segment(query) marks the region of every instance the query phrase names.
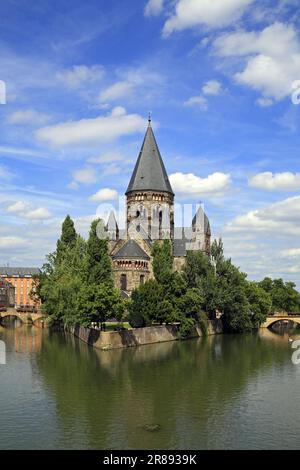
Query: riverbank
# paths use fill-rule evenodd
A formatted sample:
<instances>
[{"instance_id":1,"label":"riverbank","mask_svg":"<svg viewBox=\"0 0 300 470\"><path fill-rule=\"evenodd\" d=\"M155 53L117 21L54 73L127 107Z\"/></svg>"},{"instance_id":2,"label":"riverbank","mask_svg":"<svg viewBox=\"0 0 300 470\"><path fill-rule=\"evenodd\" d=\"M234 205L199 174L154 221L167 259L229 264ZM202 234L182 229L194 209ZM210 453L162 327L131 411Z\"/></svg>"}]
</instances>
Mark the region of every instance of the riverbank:
<instances>
[{"instance_id":1,"label":"riverbank","mask_svg":"<svg viewBox=\"0 0 300 470\"><path fill-rule=\"evenodd\" d=\"M80 326L65 326L64 329L87 344L97 349L103 350L107 350L134 347L143 345L174 341L181 339L177 325L164 325L160 326L154 326L142 328L135 328L131 330L119 331L114 331L108 332ZM207 322L207 331L204 335L214 335L223 333L223 327L221 319L217 320L211 320ZM196 325L192 330L190 334L186 339L196 338L204 336L202 331L200 325Z\"/></svg>"}]
</instances>

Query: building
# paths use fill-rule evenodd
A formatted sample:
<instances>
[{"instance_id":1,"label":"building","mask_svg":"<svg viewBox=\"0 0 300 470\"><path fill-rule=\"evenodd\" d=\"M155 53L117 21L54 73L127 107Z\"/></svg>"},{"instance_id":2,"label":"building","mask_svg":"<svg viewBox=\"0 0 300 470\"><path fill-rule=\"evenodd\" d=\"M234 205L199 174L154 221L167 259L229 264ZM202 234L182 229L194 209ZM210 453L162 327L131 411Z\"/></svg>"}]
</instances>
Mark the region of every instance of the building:
<instances>
[{"instance_id":1,"label":"building","mask_svg":"<svg viewBox=\"0 0 300 470\"><path fill-rule=\"evenodd\" d=\"M38 306L39 302L35 299L31 298L30 294L33 288L33 280L34 276L39 275L41 271L37 268L29 268L7 267L0 267L0 280L4 281L12 286L14 290L14 299L12 305L16 307L23 306Z\"/></svg>"},{"instance_id":2,"label":"building","mask_svg":"<svg viewBox=\"0 0 300 470\"><path fill-rule=\"evenodd\" d=\"M201 250L209 255L211 234L209 221L202 207L199 207L192 221L191 227L174 227L174 195L152 128L150 118L149 123L143 143L130 181L126 193L126 225L125 232L119 229L114 213L110 213L107 223L106 229L109 240L109 248L112 261L115 286L120 289L124 295L130 295L133 289L153 277L151 249L154 240L170 239L172 248L174 260L174 270L179 271L184 266L187 250Z\"/></svg>"},{"instance_id":3,"label":"building","mask_svg":"<svg viewBox=\"0 0 300 470\"><path fill-rule=\"evenodd\" d=\"M4 279L0 278L0 307L12 307L14 306L15 298L15 289L12 284L11 284Z\"/></svg>"}]
</instances>

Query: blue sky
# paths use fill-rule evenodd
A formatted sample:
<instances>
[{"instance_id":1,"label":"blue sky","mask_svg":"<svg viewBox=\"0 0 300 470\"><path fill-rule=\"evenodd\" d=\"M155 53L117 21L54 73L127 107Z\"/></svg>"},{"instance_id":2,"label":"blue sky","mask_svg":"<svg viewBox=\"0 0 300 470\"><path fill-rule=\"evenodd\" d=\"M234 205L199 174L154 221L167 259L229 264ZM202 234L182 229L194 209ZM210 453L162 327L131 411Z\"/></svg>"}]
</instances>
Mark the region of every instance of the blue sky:
<instances>
[{"instance_id":1,"label":"blue sky","mask_svg":"<svg viewBox=\"0 0 300 470\"><path fill-rule=\"evenodd\" d=\"M116 206L116 195L125 191L146 130L148 111L152 112L155 133L178 203L204 203L215 237L222 236L227 254L253 279L260 279L266 275L293 280L300 286L300 189L299 134L300 107L297 103L300 74L300 18L297 0L129 0L92 0L71 2L64 0L0 0L0 78L6 85L6 104L0 104L0 264L40 266L46 254L54 248L62 219L68 212L74 219L79 232L86 235L92 217L103 214L107 205Z\"/></svg>"}]
</instances>

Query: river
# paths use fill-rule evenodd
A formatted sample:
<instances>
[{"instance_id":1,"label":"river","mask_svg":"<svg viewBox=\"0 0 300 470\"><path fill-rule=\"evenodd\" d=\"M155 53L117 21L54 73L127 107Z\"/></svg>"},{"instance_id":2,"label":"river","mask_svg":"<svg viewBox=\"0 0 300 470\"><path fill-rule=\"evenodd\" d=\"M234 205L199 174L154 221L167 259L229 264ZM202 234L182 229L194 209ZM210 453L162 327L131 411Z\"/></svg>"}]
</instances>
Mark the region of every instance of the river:
<instances>
[{"instance_id":1,"label":"river","mask_svg":"<svg viewBox=\"0 0 300 470\"><path fill-rule=\"evenodd\" d=\"M0 365L0 449L274 449L278 448L293 449L300 447L300 401L297 394L300 389L300 366L291 362L292 350L286 336L281 336L268 330L261 330L259 334L239 335L222 335L194 340L157 344L124 350L96 351L71 336L34 327L21 326L16 328L0 328L0 339L6 343L6 365Z\"/></svg>"}]
</instances>

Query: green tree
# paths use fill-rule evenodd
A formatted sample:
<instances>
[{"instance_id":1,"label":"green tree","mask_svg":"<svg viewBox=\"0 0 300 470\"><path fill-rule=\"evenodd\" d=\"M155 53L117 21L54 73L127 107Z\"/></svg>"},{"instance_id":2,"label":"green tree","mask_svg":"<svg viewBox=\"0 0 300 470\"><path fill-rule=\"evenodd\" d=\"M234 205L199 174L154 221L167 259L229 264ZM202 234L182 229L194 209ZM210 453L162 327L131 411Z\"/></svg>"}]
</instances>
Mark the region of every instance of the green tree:
<instances>
[{"instance_id":1,"label":"green tree","mask_svg":"<svg viewBox=\"0 0 300 470\"><path fill-rule=\"evenodd\" d=\"M255 282L248 282L247 285L246 290L248 301L249 301L252 315L252 323L254 327L259 327L266 319L267 314L271 311L272 303L272 299L270 293L267 292Z\"/></svg>"},{"instance_id":2,"label":"green tree","mask_svg":"<svg viewBox=\"0 0 300 470\"><path fill-rule=\"evenodd\" d=\"M209 257L204 253L200 251L187 251L186 262L183 268L183 276L186 281L188 287L193 288L199 287L201 281L203 277L207 277L208 273L212 271L212 266Z\"/></svg>"},{"instance_id":3,"label":"green tree","mask_svg":"<svg viewBox=\"0 0 300 470\"><path fill-rule=\"evenodd\" d=\"M74 248L77 237L77 234L74 225L73 221L69 215L67 215L62 225L62 230L60 239L57 241L56 258L56 263L60 263L68 249Z\"/></svg>"},{"instance_id":4,"label":"green tree","mask_svg":"<svg viewBox=\"0 0 300 470\"><path fill-rule=\"evenodd\" d=\"M56 262L56 253L48 255L48 261L45 265L39 280L39 295L43 302L42 307L45 313L51 316L52 320L62 320L71 324L75 314L77 297L77 293L85 279L86 270L85 269L86 243L82 237L77 236L74 246L67 247L58 265Z\"/></svg>"},{"instance_id":5,"label":"green tree","mask_svg":"<svg viewBox=\"0 0 300 470\"><path fill-rule=\"evenodd\" d=\"M300 312L300 294L296 289L296 285L292 282L284 282L282 278L273 280L267 277L258 284L258 285L271 295L272 301L272 305L271 310L275 312L283 311L286 312Z\"/></svg>"},{"instance_id":6,"label":"green tree","mask_svg":"<svg viewBox=\"0 0 300 470\"><path fill-rule=\"evenodd\" d=\"M158 283L164 284L168 283L172 274L173 266L173 261L172 248L170 240L165 239L162 243L155 241L152 246L153 266L153 270L155 278Z\"/></svg>"},{"instance_id":7,"label":"green tree","mask_svg":"<svg viewBox=\"0 0 300 470\"><path fill-rule=\"evenodd\" d=\"M177 306L183 316L191 318L195 320L195 322L198 321L203 303L203 299L198 288L192 288L188 289L184 295L177 300Z\"/></svg>"},{"instance_id":8,"label":"green tree","mask_svg":"<svg viewBox=\"0 0 300 470\"><path fill-rule=\"evenodd\" d=\"M160 322L161 320L160 304L163 299L163 287L155 280L150 280L133 291L128 309L129 311L129 318L130 324L134 327L141 327L150 326L154 320Z\"/></svg>"},{"instance_id":9,"label":"green tree","mask_svg":"<svg viewBox=\"0 0 300 470\"><path fill-rule=\"evenodd\" d=\"M76 323L86 327L90 326L91 322L103 323L109 319L115 318L118 322L122 320L124 313L124 303L121 298L120 293L118 290L111 287L106 284L92 284L88 285L82 285L78 292L76 300Z\"/></svg>"},{"instance_id":10,"label":"green tree","mask_svg":"<svg viewBox=\"0 0 300 470\"><path fill-rule=\"evenodd\" d=\"M98 237L97 230L100 224L103 224L103 222L100 218L92 222L87 243L87 264L88 282L92 284L104 283L108 284L112 286L113 283L112 278L112 269L111 260L108 253L108 243L106 239L102 239Z\"/></svg>"}]
</instances>

